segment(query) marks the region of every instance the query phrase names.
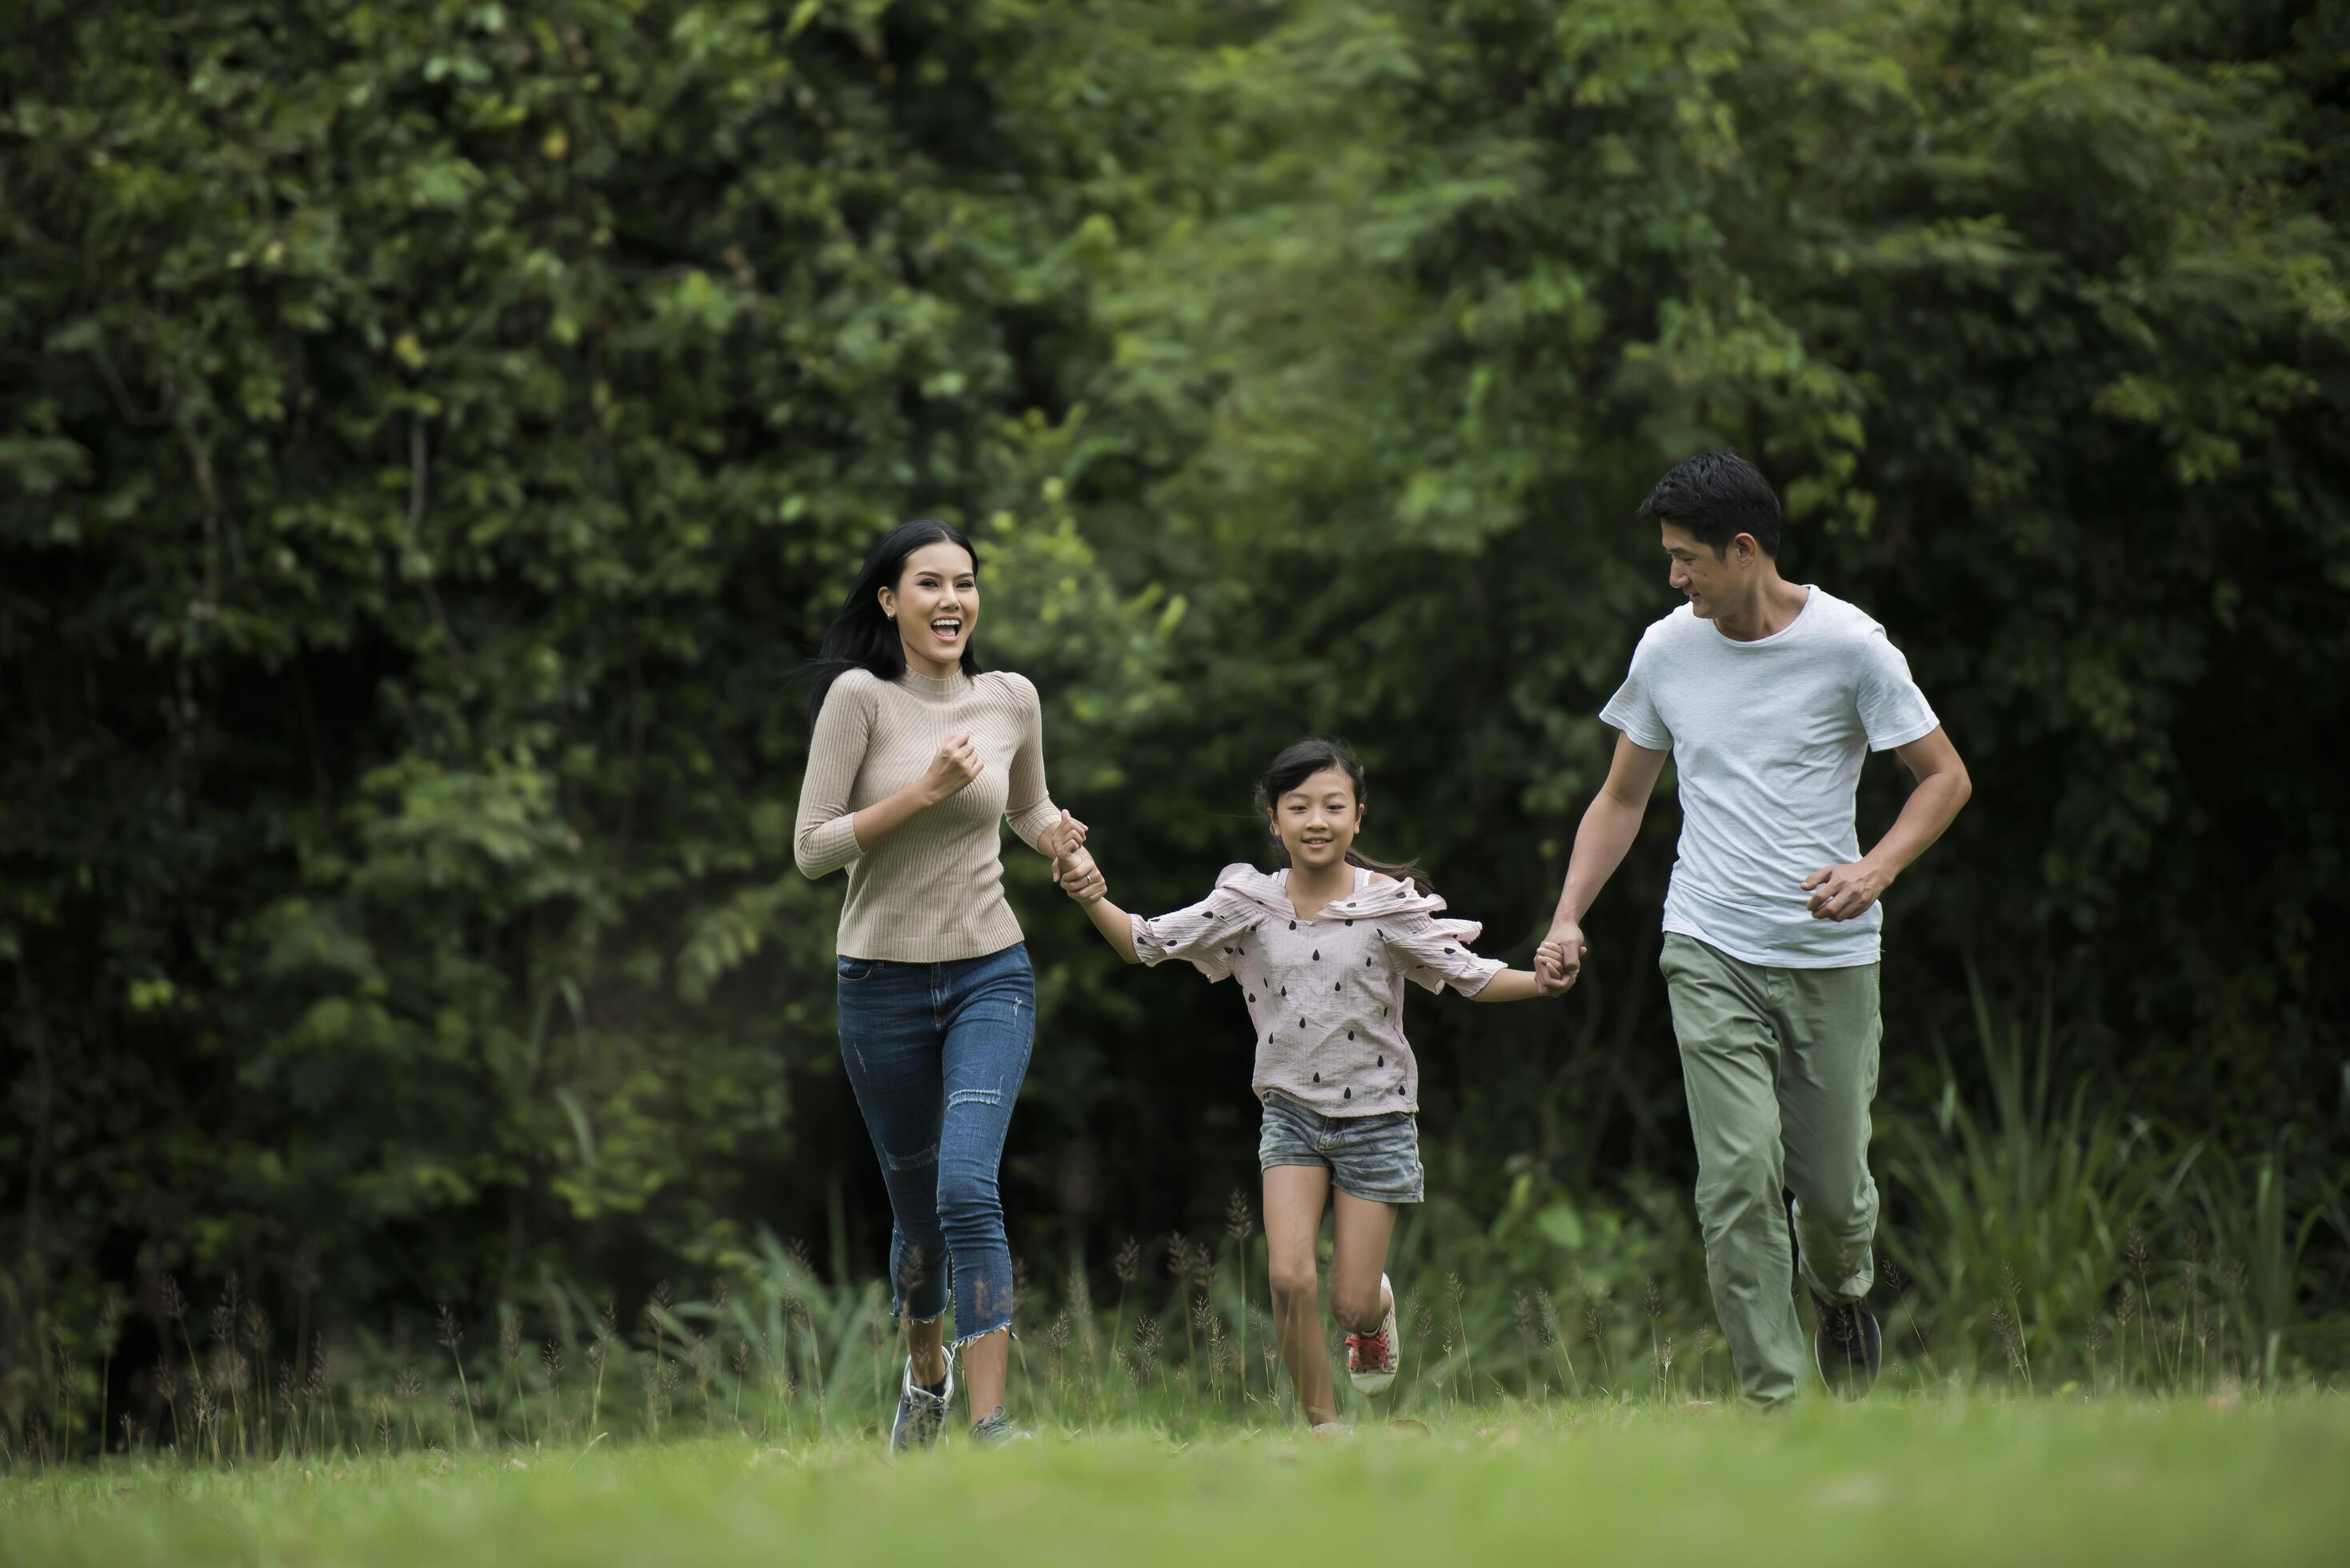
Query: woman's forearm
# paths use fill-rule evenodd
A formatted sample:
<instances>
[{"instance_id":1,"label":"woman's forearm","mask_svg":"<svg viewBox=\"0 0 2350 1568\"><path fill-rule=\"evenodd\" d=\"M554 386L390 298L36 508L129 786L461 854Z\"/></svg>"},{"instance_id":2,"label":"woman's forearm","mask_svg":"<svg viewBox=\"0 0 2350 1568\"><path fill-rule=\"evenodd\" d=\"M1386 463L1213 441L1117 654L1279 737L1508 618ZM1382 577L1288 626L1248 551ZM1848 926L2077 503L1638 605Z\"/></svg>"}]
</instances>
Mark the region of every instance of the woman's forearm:
<instances>
[{"instance_id":1,"label":"woman's forearm","mask_svg":"<svg viewBox=\"0 0 2350 1568\"><path fill-rule=\"evenodd\" d=\"M860 852L868 852L937 803L920 780L856 812L851 826Z\"/></svg>"}]
</instances>

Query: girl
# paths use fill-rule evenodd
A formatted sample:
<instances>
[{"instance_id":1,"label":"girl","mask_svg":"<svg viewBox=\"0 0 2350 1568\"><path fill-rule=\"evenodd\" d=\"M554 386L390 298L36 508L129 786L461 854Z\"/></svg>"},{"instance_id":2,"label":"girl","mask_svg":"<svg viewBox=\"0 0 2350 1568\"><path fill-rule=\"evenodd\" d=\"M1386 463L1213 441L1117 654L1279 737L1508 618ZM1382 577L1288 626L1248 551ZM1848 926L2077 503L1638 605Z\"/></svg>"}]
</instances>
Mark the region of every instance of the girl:
<instances>
[{"instance_id":1,"label":"girl","mask_svg":"<svg viewBox=\"0 0 2350 1568\"><path fill-rule=\"evenodd\" d=\"M963 534L941 522L899 525L874 546L820 650L808 707L812 738L796 825L795 862L813 879L846 867L849 881L838 929L837 1006L844 1064L882 1169L893 1212L893 1313L905 1320L909 1355L889 1442L893 1452L929 1447L941 1436L954 1382L940 1324L951 1298L976 1439L992 1444L1021 1437L1003 1409L1014 1289L997 1179L1005 1137L1033 1044L1035 994L1020 929L1001 891L1001 823L1074 877L1090 871L1083 826L1055 807L1046 791L1037 691L1020 675L981 672L972 645L981 609L974 554Z\"/></svg>"},{"instance_id":2,"label":"girl","mask_svg":"<svg viewBox=\"0 0 2350 1568\"><path fill-rule=\"evenodd\" d=\"M1347 1336L1350 1380L1367 1396L1388 1388L1400 1363L1393 1290L1383 1270L1398 1205L1420 1201L1424 1181L1416 1137L1418 1068L1401 1029L1406 979L1436 992L1447 984L1480 1002L1516 1001L1563 992L1566 986L1471 953L1478 924L1434 918L1445 906L1417 867L1374 862L1353 850L1366 805L1362 766L1342 744L1315 737L1295 742L1274 760L1255 789L1284 869L1268 875L1244 864L1226 867L1206 901L1156 919L1128 915L1109 900L1099 869L1090 865L1064 867L1058 879L1126 961L1154 965L1174 957L1189 960L1212 981L1237 979L1257 1036L1252 1086L1263 1106L1259 1151L1274 1307L1284 1358L1304 1412L1315 1431L1340 1432L1330 1371L1315 1322L1315 1245L1326 1201L1335 1186L1336 1233L1329 1310Z\"/></svg>"}]
</instances>

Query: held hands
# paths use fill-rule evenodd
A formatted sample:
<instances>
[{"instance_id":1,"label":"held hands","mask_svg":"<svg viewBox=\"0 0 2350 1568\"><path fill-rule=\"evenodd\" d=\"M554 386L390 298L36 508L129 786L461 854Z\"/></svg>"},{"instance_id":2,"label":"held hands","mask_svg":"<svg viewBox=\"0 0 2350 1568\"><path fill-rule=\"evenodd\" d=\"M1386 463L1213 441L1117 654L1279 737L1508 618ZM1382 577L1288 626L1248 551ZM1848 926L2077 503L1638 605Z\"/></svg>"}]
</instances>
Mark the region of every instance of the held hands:
<instances>
[{"instance_id":1,"label":"held hands","mask_svg":"<svg viewBox=\"0 0 2350 1568\"><path fill-rule=\"evenodd\" d=\"M1039 851L1057 861L1075 854L1083 846L1088 831L1086 825L1075 817L1065 807L1058 821L1048 826L1039 836L1036 846Z\"/></svg>"},{"instance_id":2,"label":"held hands","mask_svg":"<svg viewBox=\"0 0 2350 1568\"><path fill-rule=\"evenodd\" d=\"M918 782L925 804L934 806L960 793L978 777L984 766L967 732L948 736Z\"/></svg>"},{"instance_id":3,"label":"held hands","mask_svg":"<svg viewBox=\"0 0 2350 1568\"><path fill-rule=\"evenodd\" d=\"M1059 820L1044 830L1038 840L1038 848L1054 858L1055 881L1075 900L1085 905L1106 896L1106 883L1088 851L1082 848L1088 832L1086 826L1064 807Z\"/></svg>"},{"instance_id":4,"label":"held hands","mask_svg":"<svg viewBox=\"0 0 2350 1568\"><path fill-rule=\"evenodd\" d=\"M1553 927L1548 938L1538 947L1534 970L1539 995L1559 995L1571 989L1578 980L1584 959L1589 950L1576 923L1563 923Z\"/></svg>"},{"instance_id":5,"label":"held hands","mask_svg":"<svg viewBox=\"0 0 2350 1568\"><path fill-rule=\"evenodd\" d=\"M1800 887L1811 895L1808 906L1813 918L1839 921L1849 920L1864 913L1876 903L1893 879L1885 870L1865 859L1857 863L1827 867L1804 878Z\"/></svg>"},{"instance_id":6,"label":"held hands","mask_svg":"<svg viewBox=\"0 0 2350 1568\"><path fill-rule=\"evenodd\" d=\"M1095 903L1107 896L1106 881L1089 852L1080 848L1055 862L1055 881L1074 900L1083 904Z\"/></svg>"}]
</instances>

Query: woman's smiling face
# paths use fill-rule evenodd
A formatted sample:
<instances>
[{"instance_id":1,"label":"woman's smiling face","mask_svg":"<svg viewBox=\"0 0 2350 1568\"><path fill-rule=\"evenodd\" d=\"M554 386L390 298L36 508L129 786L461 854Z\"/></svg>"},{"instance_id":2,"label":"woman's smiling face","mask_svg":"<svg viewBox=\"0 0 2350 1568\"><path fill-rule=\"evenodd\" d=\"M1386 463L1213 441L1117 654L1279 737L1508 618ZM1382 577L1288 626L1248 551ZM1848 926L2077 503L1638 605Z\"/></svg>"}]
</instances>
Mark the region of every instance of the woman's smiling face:
<instances>
[{"instance_id":1,"label":"woman's smiling face","mask_svg":"<svg viewBox=\"0 0 2350 1568\"><path fill-rule=\"evenodd\" d=\"M909 554L895 589L884 588L878 595L882 610L894 618L910 670L939 677L951 675L960 667L979 618L980 597L972 558L964 549L950 542L936 541Z\"/></svg>"},{"instance_id":2,"label":"woman's smiling face","mask_svg":"<svg viewBox=\"0 0 2350 1568\"><path fill-rule=\"evenodd\" d=\"M1342 864L1362 823L1363 808L1346 773L1336 767L1323 769L1306 777L1274 802L1270 814L1273 828L1295 868L1317 871Z\"/></svg>"}]
</instances>

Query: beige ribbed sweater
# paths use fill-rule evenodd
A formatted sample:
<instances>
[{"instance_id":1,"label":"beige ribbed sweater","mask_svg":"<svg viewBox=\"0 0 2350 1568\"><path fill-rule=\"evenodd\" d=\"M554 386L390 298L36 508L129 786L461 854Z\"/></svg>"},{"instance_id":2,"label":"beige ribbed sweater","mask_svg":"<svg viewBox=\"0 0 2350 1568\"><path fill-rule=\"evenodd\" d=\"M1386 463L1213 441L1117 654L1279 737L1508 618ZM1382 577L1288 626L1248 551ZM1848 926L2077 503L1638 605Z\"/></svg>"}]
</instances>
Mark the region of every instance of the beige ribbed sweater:
<instances>
[{"instance_id":1,"label":"beige ribbed sweater","mask_svg":"<svg viewBox=\"0 0 2350 1568\"><path fill-rule=\"evenodd\" d=\"M994 672L941 680L908 672L894 682L852 670L829 688L814 731L797 817L795 859L811 879L847 867L849 882L836 947L841 957L913 962L939 962L985 956L1021 942L1024 935L1002 891L1001 823L1008 816L1014 832L1032 847L1059 815L1045 788L1040 701L1033 684L1018 674ZM855 814L917 781L950 734L968 732L983 765L977 778L957 794L924 811L871 848L859 850L852 824Z\"/></svg>"}]
</instances>

